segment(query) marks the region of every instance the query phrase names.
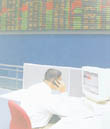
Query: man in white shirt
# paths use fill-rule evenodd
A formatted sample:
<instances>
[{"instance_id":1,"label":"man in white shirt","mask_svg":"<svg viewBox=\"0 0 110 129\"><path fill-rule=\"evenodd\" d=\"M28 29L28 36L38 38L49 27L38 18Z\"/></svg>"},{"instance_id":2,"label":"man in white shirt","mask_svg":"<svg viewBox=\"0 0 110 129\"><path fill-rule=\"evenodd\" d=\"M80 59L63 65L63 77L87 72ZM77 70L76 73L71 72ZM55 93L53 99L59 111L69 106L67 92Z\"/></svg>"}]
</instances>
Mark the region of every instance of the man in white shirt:
<instances>
[{"instance_id":1,"label":"man in white shirt","mask_svg":"<svg viewBox=\"0 0 110 129\"><path fill-rule=\"evenodd\" d=\"M27 91L26 95L22 97L22 100L21 105L27 113L29 116L32 124L32 128L34 128L43 127L47 125L53 114L63 115L59 113L62 111L59 112L58 105L62 102L62 98L59 99L59 95L53 95L53 93L61 93L65 92L66 87L65 86L61 81L62 80L61 76L61 72L59 70L53 69L48 69L45 74L44 81L38 84L36 84L27 89Z\"/></svg>"}]
</instances>

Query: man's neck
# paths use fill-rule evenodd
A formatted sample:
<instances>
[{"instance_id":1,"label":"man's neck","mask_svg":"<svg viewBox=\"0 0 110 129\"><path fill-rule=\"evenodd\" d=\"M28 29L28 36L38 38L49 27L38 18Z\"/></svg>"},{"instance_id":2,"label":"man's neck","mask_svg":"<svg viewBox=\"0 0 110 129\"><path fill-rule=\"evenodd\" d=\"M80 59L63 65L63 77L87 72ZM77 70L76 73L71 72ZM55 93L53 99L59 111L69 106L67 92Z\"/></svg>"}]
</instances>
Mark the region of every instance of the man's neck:
<instances>
[{"instance_id":1,"label":"man's neck","mask_svg":"<svg viewBox=\"0 0 110 129\"><path fill-rule=\"evenodd\" d=\"M51 89L55 89L54 88L51 82L50 82L46 80L44 80L44 84L45 82Z\"/></svg>"}]
</instances>

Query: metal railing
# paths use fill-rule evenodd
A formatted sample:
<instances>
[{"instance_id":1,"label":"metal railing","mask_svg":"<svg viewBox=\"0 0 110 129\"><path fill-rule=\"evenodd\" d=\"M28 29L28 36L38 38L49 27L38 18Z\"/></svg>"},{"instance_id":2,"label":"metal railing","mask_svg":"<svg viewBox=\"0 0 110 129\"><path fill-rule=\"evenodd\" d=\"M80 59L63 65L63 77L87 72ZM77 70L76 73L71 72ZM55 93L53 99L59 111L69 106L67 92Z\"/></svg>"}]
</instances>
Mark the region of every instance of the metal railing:
<instances>
[{"instance_id":1,"label":"metal railing","mask_svg":"<svg viewBox=\"0 0 110 129\"><path fill-rule=\"evenodd\" d=\"M22 88L23 76L23 66L15 65L1 64L0 65L0 88L9 89L13 90L20 89Z\"/></svg>"}]
</instances>

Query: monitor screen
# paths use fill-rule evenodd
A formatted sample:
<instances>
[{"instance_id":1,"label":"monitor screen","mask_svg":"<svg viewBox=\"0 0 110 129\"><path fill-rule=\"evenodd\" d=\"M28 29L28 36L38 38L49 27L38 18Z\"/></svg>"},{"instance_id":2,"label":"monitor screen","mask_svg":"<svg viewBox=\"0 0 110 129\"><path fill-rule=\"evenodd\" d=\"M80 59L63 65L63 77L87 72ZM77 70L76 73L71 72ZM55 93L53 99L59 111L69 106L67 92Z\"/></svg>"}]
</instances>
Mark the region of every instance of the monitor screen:
<instances>
[{"instance_id":1,"label":"monitor screen","mask_svg":"<svg viewBox=\"0 0 110 129\"><path fill-rule=\"evenodd\" d=\"M110 69L101 68L97 67L86 66L82 67L82 87L84 95L88 98L97 102L106 101L106 100L110 100Z\"/></svg>"},{"instance_id":2,"label":"monitor screen","mask_svg":"<svg viewBox=\"0 0 110 129\"><path fill-rule=\"evenodd\" d=\"M83 87L85 91L86 89L86 91L96 95L98 95L99 91L98 86L98 74L96 73L85 71L83 73Z\"/></svg>"}]
</instances>

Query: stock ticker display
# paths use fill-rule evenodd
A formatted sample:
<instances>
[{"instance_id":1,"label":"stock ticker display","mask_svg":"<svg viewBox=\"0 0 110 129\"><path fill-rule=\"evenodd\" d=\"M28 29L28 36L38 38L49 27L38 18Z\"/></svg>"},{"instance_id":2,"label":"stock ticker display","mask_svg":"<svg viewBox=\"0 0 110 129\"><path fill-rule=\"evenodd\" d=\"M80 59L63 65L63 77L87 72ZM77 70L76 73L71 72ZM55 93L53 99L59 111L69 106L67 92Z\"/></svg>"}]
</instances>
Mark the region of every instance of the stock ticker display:
<instances>
[{"instance_id":1,"label":"stock ticker display","mask_svg":"<svg viewBox=\"0 0 110 129\"><path fill-rule=\"evenodd\" d=\"M0 32L23 32L27 31L32 32L36 32L61 31L79 31L83 30L85 31L89 31L96 30L94 31L100 30L100 31L104 30L106 31L110 30L110 0L0 0Z\"/></svg>"}]
</instances>

